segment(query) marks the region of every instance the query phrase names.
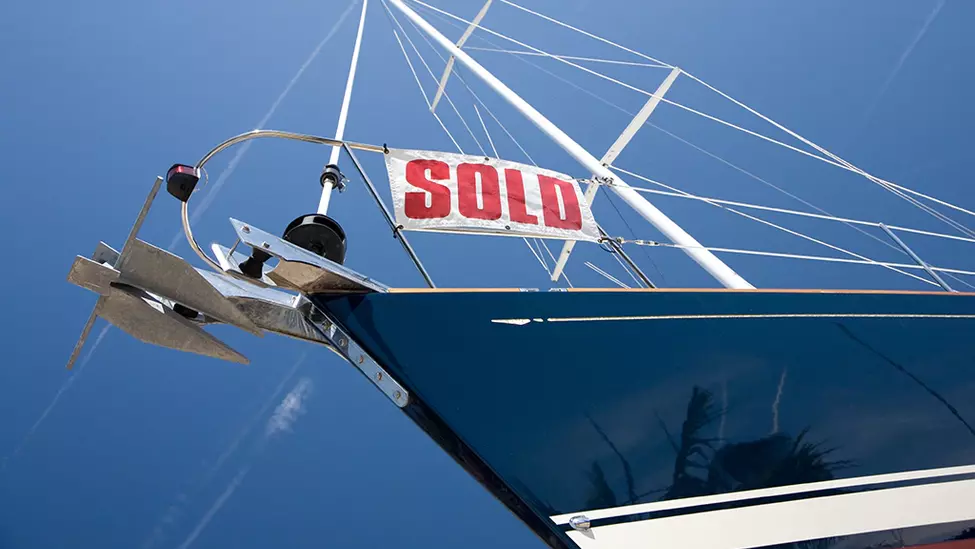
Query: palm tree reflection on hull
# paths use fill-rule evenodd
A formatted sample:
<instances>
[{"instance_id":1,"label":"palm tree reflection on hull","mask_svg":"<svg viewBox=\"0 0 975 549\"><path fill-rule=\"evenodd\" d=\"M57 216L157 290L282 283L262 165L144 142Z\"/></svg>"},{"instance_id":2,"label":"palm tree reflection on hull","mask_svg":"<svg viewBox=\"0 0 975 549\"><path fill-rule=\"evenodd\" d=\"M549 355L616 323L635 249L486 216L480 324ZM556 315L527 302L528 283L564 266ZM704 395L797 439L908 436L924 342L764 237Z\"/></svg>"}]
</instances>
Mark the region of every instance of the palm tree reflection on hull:
<instances>
[{"instance_id":1,"label":"palm tree reflection on hull","mask_svg":"<svg viewBox=\"0 0 975 549\"><path fill-rule=\"evenodd\" d=\"M722 418L724 411L715 404L713 393L695 385L692 390L679 436L676 441L661 418L657 419L675 453L675 459L670 486L643 494L635 494L631 473L627 474L628 498L619 498L610 486L602 467L597 463L592 464L589 476L593 491L587 502L589 508L604 508L643 502L650 495L662 492L661 501L822 481L834 479L836 470L853 465L851 461L827 459L836 448L824 448L823 443L808 441L808 427L793 436L777 432L758 439L732 443L704 434L707 428ZM784 549L822 549L835 543L833 538L773 546ZM631 466L594 421L590 419L602 439L608 443L622 463L624 473L632 470Z\"/></svg>"}]
</instances>

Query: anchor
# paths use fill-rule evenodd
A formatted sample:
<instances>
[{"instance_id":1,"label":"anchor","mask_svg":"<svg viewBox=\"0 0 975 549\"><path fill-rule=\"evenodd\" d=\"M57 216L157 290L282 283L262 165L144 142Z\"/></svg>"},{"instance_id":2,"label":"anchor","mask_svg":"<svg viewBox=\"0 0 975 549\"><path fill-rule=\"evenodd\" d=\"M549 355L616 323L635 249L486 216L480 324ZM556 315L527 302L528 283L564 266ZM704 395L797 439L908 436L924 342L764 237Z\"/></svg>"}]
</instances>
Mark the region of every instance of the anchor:
<instances>
[{"instance_id":1,"label":"anchor","mask_svg":"<svg viewBox=\"0 0 975 549\"><path fill-rule=\"evenodd\" d=\"M259 137L281 137L342 147L348 152L371 191L375 191L349 147L341 141L285 132L257 130L229 139L210 152L195 166L176 164L169 169L165 180L167 192L182 203L183 226L191 247L212 269L197 268L181 257L137 237L165 179L157 177L120 251L101 241L90 256L77 256L68 272L68 281L99 295L66 366L73 367L98 317L145 343L247 365L249 359L204 329L215 324L230 325L259 337L269 332L321 345L339 354L363 373L400 408L408 404L409 393L358 346L338 324L305 297L312 294L362 294L387 291L389 287L344 266L347 248L345 232L337 221L323 214L305 214L288 224L280 237L239 219L229 219L237 240L230 248L217 243L211 245L212 258L197 245L190 226L187 205L196 188L203 165L216 153L240 142ZM335 188L344 188L345 178L334 164L324 168L319 181ZM249 257L238 250L242 245L251 249ZM409 244L399 235L413 258ZM371 151L381 148L359 145Z\"/></svg>"}]
</instances>

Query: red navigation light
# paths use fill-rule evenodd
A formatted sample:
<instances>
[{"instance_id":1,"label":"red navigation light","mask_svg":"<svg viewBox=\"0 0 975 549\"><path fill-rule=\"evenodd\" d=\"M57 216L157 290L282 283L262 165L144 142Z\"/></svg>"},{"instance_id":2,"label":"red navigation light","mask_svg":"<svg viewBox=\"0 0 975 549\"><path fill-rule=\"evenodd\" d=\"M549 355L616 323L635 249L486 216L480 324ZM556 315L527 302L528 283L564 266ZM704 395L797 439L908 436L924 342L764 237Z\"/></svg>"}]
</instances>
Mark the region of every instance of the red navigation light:
<instances>
[{"instance_id":1,"label":"red navigation light","mask_svg":"<svg viewBox=\"0 0 975 549\"><path fill-rule=\"evenodd\" d=\"M200 178L199 175L199 170L192 166L178 164L174 164L167 173L167 189L169 193L181 201L186 202L193 191Z\"/></svg>"}]
</instances>

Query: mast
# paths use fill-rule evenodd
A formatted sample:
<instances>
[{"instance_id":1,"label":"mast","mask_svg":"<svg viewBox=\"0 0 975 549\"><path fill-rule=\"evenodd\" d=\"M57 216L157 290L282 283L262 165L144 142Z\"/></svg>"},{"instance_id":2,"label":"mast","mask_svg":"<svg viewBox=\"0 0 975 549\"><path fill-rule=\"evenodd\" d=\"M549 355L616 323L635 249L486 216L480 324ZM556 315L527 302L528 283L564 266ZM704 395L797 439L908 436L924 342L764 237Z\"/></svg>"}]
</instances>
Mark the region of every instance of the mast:
<instances>
[{"instance_id":1,"label":"mast","mask_svg":"<svg viewBox=\"0 0 975 549\"><path fill-rule=\"evenodd\" d=\"M368 0L363 0L362 8L351 61L342 103L335 133L335 140L343 139L356 71L368 4ZM329 181L322 181L323 188L317 213L324 215L327 211L333 186ZM333 146L330 155L328 165L338 165L341 146Z\"/></svg>"},{"instance_id":2,"label":"mast","mask_svg":"<svg viewBox=\"0 0 975 549\"><path fill-rule=\"evenodd\" d=\"M595 176L613 181L611 188L629 205L673 242L678 245L696 262L726 288L737 289L750 289L754 287L703 246L688 233L606 167L596 158L486 69L459 48L401 0L388 0L421 29L513 106Z\"/></svg>"}]
</instances>

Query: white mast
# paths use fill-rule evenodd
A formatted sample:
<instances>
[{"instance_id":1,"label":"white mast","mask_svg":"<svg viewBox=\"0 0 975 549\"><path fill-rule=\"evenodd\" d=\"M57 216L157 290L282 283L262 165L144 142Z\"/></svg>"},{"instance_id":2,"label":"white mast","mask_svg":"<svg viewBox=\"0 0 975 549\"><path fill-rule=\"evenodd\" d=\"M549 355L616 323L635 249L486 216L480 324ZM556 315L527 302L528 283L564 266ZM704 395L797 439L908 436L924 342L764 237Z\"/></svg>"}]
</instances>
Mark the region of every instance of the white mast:
<instances>
[{"instance_id":1,"label":"white mast","mask_svg":"<svg viewBox=\"0 0 975 549\"><path fill-rule=\"evenodd\" d=\"M674 243L681 246L686 253L725 287L735 289L752 289L752 285L704 247L678 225L602 164L591 154L452 42L400 0L388 1L410 19L458 60L504 98L595 176L613 180L612 190Z\"/></svg>"},{"instance_id":2,"label":"white mast","mask_svg":"<svg viewBox=\"0 0 975 549\"><path fill-rule=\"evenodd\" d=\"M368 4L368 0L363 0L362 8L349 71L335 134L335 140L342 140L347 118L357 66ZM329 204L331 193L333 189L330 183L324 182L317 213L326 215ZM337 164L338 162L341 148L333 145L328 164Z\"/></svg>"}]
</instances>

